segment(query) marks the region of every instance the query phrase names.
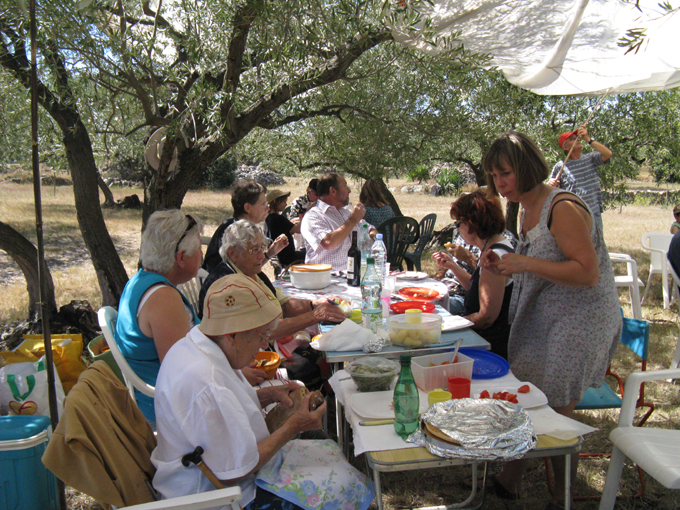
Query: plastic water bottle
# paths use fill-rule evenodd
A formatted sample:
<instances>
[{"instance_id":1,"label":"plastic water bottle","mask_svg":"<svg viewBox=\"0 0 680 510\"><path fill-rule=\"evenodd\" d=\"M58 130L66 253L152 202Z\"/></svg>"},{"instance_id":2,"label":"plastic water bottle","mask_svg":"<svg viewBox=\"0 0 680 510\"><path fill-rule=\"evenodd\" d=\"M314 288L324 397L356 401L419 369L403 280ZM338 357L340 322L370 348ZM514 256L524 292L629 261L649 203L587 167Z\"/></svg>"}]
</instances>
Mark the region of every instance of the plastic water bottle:
<instances>
[{"instance_id":1,"label":"plastic water bottle","mask_svg":"<svg viewBox=\"0 0 680 510\"><path fill-rule=\"evenodd\" d=\"M359 234L358 246L361 253L361 279L363 280L366 271L367 265L367 258L371 256L371 250L372 244L368 228L368 224L363 224Z\"/></svg>"},{"instance_id":2,"label":"plastic water bottle","mask_svg":"<svg viewBox=\"0 0 680 510\"><path fill-rule=\"evenodd\" d=\"M369 329L375 334L382 325L382 308L381 297L382 285L375 270L374 259L371 257L367 257L367 267L366 272L361 282L362 305L361 309L362 321L362 327Z\"/></svg>"},{"instance_id":3,"label":"plastic water bottle","mask_svg":"<svg viewBox=\"0 0 680 510\"><path fill-rule=\"evenodd\" d=\"M419 394L411 370L411 355L407 353L403 353L400 357L401 369L397 383L394 390L393 400L395 416L394 427L397 434L403 439L405 439L418 428Z\"/></svg>"},{"instance_id":4,"label":"plastic water bottle","mask_svg":"<svg viewBox=\"0 0 680 510\"><path fill-rule=\"evenodd\" d=\"M387 258L387 252L386 247L383 241L383 234L378 233L371 249L371 256L374 258L376 271L381 281L382 287L385 288L385 265Z\"/></svg>"}]
</instances>

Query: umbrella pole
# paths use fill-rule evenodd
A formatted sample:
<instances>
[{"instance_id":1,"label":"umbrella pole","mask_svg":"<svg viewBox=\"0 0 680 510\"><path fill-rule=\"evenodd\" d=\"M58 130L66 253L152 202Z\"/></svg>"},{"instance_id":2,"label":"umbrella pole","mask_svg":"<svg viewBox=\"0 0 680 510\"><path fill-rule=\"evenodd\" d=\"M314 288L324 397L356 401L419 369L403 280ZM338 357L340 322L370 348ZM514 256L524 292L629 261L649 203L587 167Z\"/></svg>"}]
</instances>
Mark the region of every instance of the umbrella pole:
<instances>
[{"instance_id":1,"label":"umbrella pole","mask_svg":"<svg viewBox=\"0 0 680 510\"><path fill-rule=\"evenodd\" d=\"M592 118L595 112L599 107L603 101L611 91L611 86L599 100L591 112L584 125L586 128ZM575 143L570 149L565 159L562 163L562 165L558 173L555 178L559 180L569 158L573 150Z\"/></svg>"},{"instance_id":2,"label":"umbrella pole","mask_svg":"<svg viewBox=\"0 0 680 510\"><path fill-rule=\"evenodd\" d=\"M42 216L41 187L39 164L38 137L37 53L36 36L37 32L36 13L36 0L30 0L30 28L31 50L31 126L33 183L35 210L38 259L38 271L40 286L40 311L45 349L46 367L48 379L48 396L52 430L56 428L58 421L58 412L55 383L55 377L51 343L51 335L49 319L49 311L45 301L46 290L43 230ZM61 480L57 479L59 504L61 510L66 510L65 487Z\"/></svg>"}]
</instances>

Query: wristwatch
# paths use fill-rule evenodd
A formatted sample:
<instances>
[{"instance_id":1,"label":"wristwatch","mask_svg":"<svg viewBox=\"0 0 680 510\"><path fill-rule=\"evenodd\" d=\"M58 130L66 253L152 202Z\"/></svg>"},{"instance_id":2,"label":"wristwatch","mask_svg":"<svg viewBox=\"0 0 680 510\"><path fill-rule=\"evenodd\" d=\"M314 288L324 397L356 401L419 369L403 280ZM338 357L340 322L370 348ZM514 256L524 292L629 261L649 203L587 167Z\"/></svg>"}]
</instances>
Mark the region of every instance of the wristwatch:
<instances>
[{"instance_id":1,"label":"wristwatch","mask_svg":"<svg viewBox=\"0 0 680 510\"><path fill-rule=\"evenodd\" d=\"M592 146L593 142L596 142L596 140L592 138L591 139L591 140L587 142L588 144Z\"/></svg>"}]
</instances>

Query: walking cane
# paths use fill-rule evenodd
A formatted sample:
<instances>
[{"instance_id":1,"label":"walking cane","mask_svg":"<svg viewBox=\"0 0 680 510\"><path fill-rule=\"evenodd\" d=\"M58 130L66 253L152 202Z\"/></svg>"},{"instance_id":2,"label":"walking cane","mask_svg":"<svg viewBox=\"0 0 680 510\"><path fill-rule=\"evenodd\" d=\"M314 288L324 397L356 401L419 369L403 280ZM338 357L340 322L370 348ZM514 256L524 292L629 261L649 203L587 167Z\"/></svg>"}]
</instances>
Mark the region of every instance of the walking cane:
<instances>
[{"instance_id":1,"label":"walking cane","mask_svg":"<svg viewBox=\"0 0 680 510\"><path fill-rule=\"evenodd\" d=\"M181 461L184 466L187 467L192 463L196 465L214 486L217 489L224 489L225 487L209 468L202 460L202 454L205 452L201 446L197 446L193 452L183 456Z\"/></svg>"}]
</instances>

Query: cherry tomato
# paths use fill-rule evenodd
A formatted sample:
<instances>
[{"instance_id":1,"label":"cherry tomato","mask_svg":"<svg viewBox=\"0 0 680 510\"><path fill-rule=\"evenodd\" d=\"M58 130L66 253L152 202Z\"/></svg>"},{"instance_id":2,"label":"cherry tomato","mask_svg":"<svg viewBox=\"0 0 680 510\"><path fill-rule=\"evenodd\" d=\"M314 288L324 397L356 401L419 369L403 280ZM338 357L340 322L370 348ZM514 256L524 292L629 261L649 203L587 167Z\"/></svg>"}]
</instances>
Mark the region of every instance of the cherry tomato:
<instances>
[{"instance_id":1,"label":"cherry tomato","mask_svg":"<svg viewBox=\"0 0 680 510\"><path fill-rule=\"evenodd\" d=\"M530 391L530 386L528 385L524 385L517 389L518 393L529 393Z\"/></svg>"},{"instance_id":2,"label":"cherry tomato","mask_svg":"<svg viewBox=\"0 0 680 510\"><path fill-rule=\"evenodd\" d=\"M488 391L486 390L484 390L480 393L479 398L486 399L490 398L490 395Z\"/></svg>"}]
</instances>

